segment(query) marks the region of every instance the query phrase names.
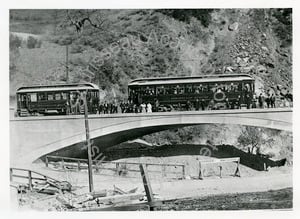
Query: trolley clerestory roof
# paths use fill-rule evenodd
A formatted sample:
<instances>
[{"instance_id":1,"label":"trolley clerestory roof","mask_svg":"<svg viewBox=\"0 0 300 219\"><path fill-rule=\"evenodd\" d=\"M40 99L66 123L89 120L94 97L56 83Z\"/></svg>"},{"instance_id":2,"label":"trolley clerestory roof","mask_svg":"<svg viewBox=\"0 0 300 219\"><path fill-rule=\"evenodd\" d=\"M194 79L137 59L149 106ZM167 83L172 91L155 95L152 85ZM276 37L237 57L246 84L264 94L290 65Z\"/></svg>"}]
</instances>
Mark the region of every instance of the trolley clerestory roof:
<instances>
[{"instance_id":1,"label":"trolley clerestory roof","mask_svg":"<svg viewBox=\"0 0 300 219\"><path fill-rule=\"evenodd\" d=\"M149 85L157 85L178 84L186 84L201 83L205 83L209 82L213 83L222 82L230 82L245 81L243 80L250 81L248 80L254 81L254 80L250 75L242 74L227 74L225 75L209 75L193 77L174 77L154 78L146 78L136 79L130 82L128 86Z\"/></svg>"},{"instance_id":2,"label":"trolley clerestory roof","mask_svg":"<svg viewBox=\"0 0 300 219\"><path fill-rule=\"evenodd\" d=\"M99 91L99 87L97 85L90 83L81 83L79 84L65 84L47 85L40 85L24 87L20 87L17 91L17 93L23 93L40 92L59 91L75 91L90 90Z\"/></svg>"}]
</instances>

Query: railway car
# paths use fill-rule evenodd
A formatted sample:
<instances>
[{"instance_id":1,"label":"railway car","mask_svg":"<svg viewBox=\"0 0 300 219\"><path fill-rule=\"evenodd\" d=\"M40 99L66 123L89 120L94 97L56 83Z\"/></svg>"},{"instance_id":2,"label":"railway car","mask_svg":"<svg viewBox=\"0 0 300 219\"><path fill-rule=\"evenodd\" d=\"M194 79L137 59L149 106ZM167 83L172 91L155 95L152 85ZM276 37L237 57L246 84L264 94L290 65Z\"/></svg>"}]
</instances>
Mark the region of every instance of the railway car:
<instances>
[{"instance_id":1,"label":"railway car","mask_svg":"<svg viewBox=\"0 0 300 219\"><path fill-rule=\"evenodd\" d=\"M97 85L90 83L82 83L78 84L69 84L47 85L42 85L22 87L19 88L16 93L17 101L17 112L16 112L18 116L24 116L40 114L46 115L55 114L77 114L82 113L83 99L83 92L86 92L86 96L88 108L89 113L95 113L99 102L99 88Z\"/></svg>"},{"instance_id":2,"label":"railway car","mask_svg":"<svg viewBox=\"0 0 300 219\"><path fill-rule=\"evenodd\" d=\"M164 111L174 109L188 109L192 108L219 109L231 109L243 107L250 108L252 105L253 97L255 90L255 80L250 75L244 74L223 74L221 75L207 75L191 77L176 77L154 78L142 78L131 81L128 86L128 91L129 101L135 104L139 105L143 103L151 103L156 111Z\"/></svg>"}]
</instances>

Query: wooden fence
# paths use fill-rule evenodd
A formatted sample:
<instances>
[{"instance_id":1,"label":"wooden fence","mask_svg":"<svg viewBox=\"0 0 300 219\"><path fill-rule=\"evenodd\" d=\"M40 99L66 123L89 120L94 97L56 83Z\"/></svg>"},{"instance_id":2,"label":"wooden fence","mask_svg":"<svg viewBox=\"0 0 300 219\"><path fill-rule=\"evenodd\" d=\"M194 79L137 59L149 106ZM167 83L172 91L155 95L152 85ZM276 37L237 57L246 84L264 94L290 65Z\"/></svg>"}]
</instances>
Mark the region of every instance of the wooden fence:
<instances>
[{"instance_id":1,"label":"wooden fence","mask_svg":"<svg viewBox=\"0 0 300 219\"><path fill-rule=\"evenodd\" d=\"M140 164L144 165L149 173L161 173L164 178L169 174L178 175L183 179L185 178L185 164L170 164L154 163L132 162L128 162L110 161L92 160L93 167L96 171L103 170L110 170L116 172L118 175L121 171L136 172L140 172L139 166ZM75 169L79 171L83 169L87 169L87 165L88 161L87 159L74 158L59 156L53 156L47 155L45 158L45 164L48 168L50 161L61 161L61 169ZM151 170L150 166L159 166L161 170ZM181 169L178 171L169 171L168 168ZM136 169L130 169L129 166L136 166Z\"/></svg>"},{"instance_id":2,"label":"wooden fence","mask_svg":"<svg viewBox=\"0 0 300 219\"><path fill-rule=\"evenodd\" d=\"M229 158L217 159L209 160L199 161L199 179L203 179L204 175L203 176L204 166L205 166L213 164L218 164L219 166L220 171L219 173L219 177L222 178L222 165L220 164L224 163L233 162L237 164L236 167L234 174L234 176L236 176L240 177L240 171L239 167L240 161L240 157L232 157L234 158Z\"/></svg>"},{"instance_id":3,"label":"wooden fence","mask_svg":"<svg viewBox=\"0 0 300 219\"><path fill-rule=\"evenodd\" d=\"M61 183L61 181L59 181L53 178L37 172L32 170L20 168L10 168L10 181L13 182L14 182L14 178L25 179L24 182L25 180L24 184L28 184L30 190L32 190L34 181L42 181L46 182L50 181L58 183Z\"/></svg>"}]
</instances>

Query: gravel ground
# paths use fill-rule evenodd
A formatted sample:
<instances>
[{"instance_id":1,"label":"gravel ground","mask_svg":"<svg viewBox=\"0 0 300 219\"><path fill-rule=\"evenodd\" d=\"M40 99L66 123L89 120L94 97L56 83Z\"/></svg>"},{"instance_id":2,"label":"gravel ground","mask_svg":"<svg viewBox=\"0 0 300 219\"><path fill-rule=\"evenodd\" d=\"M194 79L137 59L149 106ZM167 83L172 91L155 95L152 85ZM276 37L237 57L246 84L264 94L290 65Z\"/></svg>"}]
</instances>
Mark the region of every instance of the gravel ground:
<instances>
[{"instance_id":1,"label":"gravel ground","mask_svg":"<svg viewBox=\"0 0 300 219\"><path fill-rule=\"evenodd\" d=\"M229 194L209 196L203 197L183 199L179 199L175 200L165 201L162 206L157 208L156 210L239 210L262 209L292 209L293 205L293 193L292 188L285 188L287 189L276 190L272 190L265 192L244 193L234 194Z\"/></svg>"},{"instance_id":2,"label":"gravel ground","mask_svg":"<svg viewBox=\"0 0 300 219\"><path fill-rule=\"evenodd\" d=\"M193 179L193 177L189 177L183 180L177 180L169 178L159 177L151 177L151 186L156 198L162 200L169 200L180 199L180 201L172 201L163 206L160 210L206 210L210 209L215 210L226 209L259 209L264 208L268 209L273 208L292 208L292 189L293 185L292 176L292 167L283 167L271 168L268 172L262 171L256 171L241 165L241 177L234 177L229 174L224 174L224 177L220 178L214 175L212 170L210 175L203 180ZM104 175L94 173L94 186L96 191L107 189L113 189L114 185L126 191L137 187L139 193L145 192L140 176L118 176L112 173ZM88 193L88 176L86 171L60 171L46 168L43 163L32 164L32 169L57 179L69 181L73 186L76 194ZM190 166L188 176L194 176L199 157L189 156L179 156L166 159L145 157L141 159L125 159L129 162L149 162L180 163L185 162ZM48 201L42 202L33 197L29 200L36 200L33 202L40 206L30 206L36 209L50 209L52 204L51 199L44 198ZM222 169L233 173L234 167L230 164ZM226 202L227 198L230 202Z\"/></svg>"}]
</instances>

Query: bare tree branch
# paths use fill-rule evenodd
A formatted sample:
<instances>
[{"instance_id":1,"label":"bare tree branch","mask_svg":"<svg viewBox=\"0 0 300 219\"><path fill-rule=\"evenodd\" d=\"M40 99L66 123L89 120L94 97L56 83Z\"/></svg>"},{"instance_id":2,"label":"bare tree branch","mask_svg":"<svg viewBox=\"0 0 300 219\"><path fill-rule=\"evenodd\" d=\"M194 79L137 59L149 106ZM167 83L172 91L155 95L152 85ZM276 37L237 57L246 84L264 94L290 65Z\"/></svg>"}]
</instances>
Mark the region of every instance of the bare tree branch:
<instances>
[{"instance_id":1,"label":"bare tree branch","mask_svg":"<svg viewBox=\"0 0 300 219\"><path fill-rule=\"evenodd\" d=\"M85 10L86 11L79 10L71 14L69 10L67 10L67 21L68 21L70 26L74 26L77 33L81 33L82 32L84 27L87 23L91 25L93 27L97 29L104 30L104 25L107 20L103 18L99 15L94 19L92 19L92 14L96 12L97 11Z\"/></svg>"}]
</instances>

